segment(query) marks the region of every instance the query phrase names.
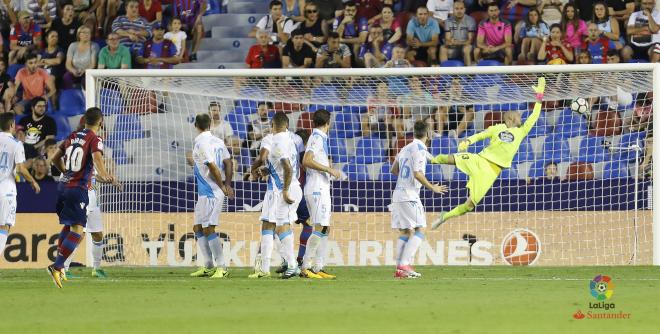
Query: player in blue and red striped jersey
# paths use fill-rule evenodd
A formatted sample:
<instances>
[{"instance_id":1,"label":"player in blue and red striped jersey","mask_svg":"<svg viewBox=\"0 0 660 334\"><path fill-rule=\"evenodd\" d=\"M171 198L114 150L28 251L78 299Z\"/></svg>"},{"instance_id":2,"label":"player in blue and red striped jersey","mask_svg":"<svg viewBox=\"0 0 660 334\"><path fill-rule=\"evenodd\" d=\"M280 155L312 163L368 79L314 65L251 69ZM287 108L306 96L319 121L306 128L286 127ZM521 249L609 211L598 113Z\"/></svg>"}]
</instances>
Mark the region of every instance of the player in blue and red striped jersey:
<instances>
[{"instance_id":1,"label":"player in blue and red striped jersey","mask_svg":"<svg viewBox=\"0 0 660 334\"><path fill-rule=\"evenodd\" d=\"M63 173L62 182L58 187L59 193L56 208L60 222L63 226L59 239L57 256L54 264L50 265L47 269L57 287L61 289L65 274L63 270L65 261L78 246L82 238L82 233L87 221L87 207L89 203L88 191L95 168L97 172L96 178L97 182L114 184L118 186L114 176L107 172L103 159L103 144L97 133L102 125L102 114L100 108L89 108L85 113L85 128L80 131L73 132L61 145L53 157L53 164Z\"/></svg>"}]
</instances>

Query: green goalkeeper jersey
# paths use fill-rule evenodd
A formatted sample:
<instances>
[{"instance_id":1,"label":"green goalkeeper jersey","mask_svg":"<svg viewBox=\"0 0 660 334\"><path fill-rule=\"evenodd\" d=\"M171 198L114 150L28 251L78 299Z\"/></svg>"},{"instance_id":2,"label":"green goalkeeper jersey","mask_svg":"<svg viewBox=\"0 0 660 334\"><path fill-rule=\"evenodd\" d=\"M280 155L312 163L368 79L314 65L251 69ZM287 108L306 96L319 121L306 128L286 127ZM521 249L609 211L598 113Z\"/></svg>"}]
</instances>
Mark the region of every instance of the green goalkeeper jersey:
<instances>
[{"instance_id":1,"label":"green goalkeeper jersey","mask_svg":"<svg viewBox=\"0 0 660 334\"><path fill-rule=\"evenodd\" d=\"M478 154L482 157L503 168L509 168L513 159L517 152L523 139L525 138L537 121L540 115L541 109L541 103L536 102L532 113L524 123L519 127L510 128L505 124L500 124L491 126L487 129L468 138L470 144L489 138L491 143Z\"/></svg>"}]
</instances>

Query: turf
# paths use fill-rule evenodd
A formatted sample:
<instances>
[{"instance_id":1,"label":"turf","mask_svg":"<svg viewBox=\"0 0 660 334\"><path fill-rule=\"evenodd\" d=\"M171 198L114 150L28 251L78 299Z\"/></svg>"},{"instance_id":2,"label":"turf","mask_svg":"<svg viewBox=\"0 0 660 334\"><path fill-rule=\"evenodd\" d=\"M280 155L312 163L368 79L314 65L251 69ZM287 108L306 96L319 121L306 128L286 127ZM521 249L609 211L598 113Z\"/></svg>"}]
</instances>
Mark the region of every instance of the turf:
<instances>
[{"instance_id":1,"label":"turf","mask_svg":"<svg viewBox=\"0 0 660 334\"><path fill-rule=\"evenodd\" d=\"M108 268L109 280L88 279L89 269L75 269L75 273L85 277L67 282L63 290L56 289L45 270L0 270L0 333L151 333L293 333L508 333L654 333L659 327L660 269L651 267L629 267L531 268L493 267L418 267L425 277L415 280L396 280L392 278L392 268L378 267L359 268L353 267L333 268L332 272L338 274L338 280L268 279L255 281L247 279L248 269L232 269L232 278L225 280L195 279L187 277L190 269ZM598 274L610 275L616 285L614 295L608 302L616 303L615 312L631 313L631 319L589 319L575 320L572 316L578 309L587 314L589 302L597 302L589 293L589 281Z\"/></svg>"}]
</instances>

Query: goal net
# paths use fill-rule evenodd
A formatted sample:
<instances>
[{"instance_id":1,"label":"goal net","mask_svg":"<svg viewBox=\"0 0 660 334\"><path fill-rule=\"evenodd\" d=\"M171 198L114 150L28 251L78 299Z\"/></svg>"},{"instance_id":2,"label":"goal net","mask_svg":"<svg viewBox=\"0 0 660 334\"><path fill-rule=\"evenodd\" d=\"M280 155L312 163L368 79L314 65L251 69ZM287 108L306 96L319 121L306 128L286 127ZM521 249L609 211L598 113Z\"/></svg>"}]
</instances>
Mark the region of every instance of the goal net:
<instances>
[{"instance_id":1,"label":"goal net","mask_svg":"<svg viewBox=\"0 0 660 334\"><path fill-rule=\"evenodd\" d=\"M224 234L224 255L230 266L251 266L258 249L260 223L258 219L266 183L248 181L249 166L257 154L260 138L270 131L269 118L278 111L288 114L290 131L310 134L314 110L325 109L333 113L328 149L335 167L344 173L345 179L332 182L332 225L328 259L329 265L393 265L395 232L391 228L389 207L397 176L390 173L391 164L398 151L412 141L413 122L424 119L431 127L427 148L432 155L456 153L459 142L505 120L502 115L511 111L520 112L523 123L531 113L535 96L531 87L541 75L548 79L541 117L524 140L510 168L503 169L496 182L474 210L426 233L427 237L414 262L423 265L530 265L604 265L649 264L653 263L652 142L653 64L628 64L611 66L552 66L322 70L204 70L90 71L87 81L87 105L100 107L104 114L105 158L125 188L121 193L103 186L100 197L106 230L104 256L105 264L189 266L196 265L196 250L192 228L196 187L187 158L197 134L192 123L196 114L210 112L213 120L212 133L224 139L233 157L235 198L226 202L218 229ZM423 189L421 196L429 222L468 199L468 176L453 165L427 165L426 177L434 183L446 184L450 191L442 196ZM471 144L467 152L478 153L490 143L486 140Z\"/></svg>"}]
</instances>

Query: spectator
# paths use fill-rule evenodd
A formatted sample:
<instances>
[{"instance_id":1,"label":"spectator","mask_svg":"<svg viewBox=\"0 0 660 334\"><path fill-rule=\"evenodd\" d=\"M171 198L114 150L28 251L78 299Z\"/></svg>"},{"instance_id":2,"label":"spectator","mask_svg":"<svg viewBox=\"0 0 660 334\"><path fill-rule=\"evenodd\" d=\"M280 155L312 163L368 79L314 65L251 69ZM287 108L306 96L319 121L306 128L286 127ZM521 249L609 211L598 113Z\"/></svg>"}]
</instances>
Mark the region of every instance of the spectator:
<instances>
[{"instance_id":1,"label":"spectator","mask_svg":"<svg viewBox=\"0 0 660 334\"><path fill-rule=\"evenodd\" d=\"M367 36L369 33L369 26L366 18L356 18L357 11L356 2L350 1L345 3L343 13L343 15L335 18L333 22L332 29L335 32L340 36L340 43L343 43L350 47L351 51L355 54L358 54L362 44L366 42Z\"/></svg>"},{"instance_id":2,"label":"spectator","mask_svg":"<svg viewBox=\"0 0 660 334\"><path fill-rule=\"evenodd\" d=\"M607 64L616 64L620 63L620 56L618 51L614 49L610 49L607 53Z\"/></svg>"},{"instance_id":3,"label":"spectator","mask_svg":"<svg viewBox=\"0 0 660 334\"><path fill-rule=\"evenodd\" d=\"M588 49L582 49L577 51L577 60L576 64L592 64L592 58L591 54Z\"/></svg>"},{"instance_id":4,"label":"spectator","mask_svg":"<svg viewBox=\"0 0 660 334\"><path fill-rule=\"evenodd\" d=\"M368 68L383 67L385 63L391 59L392 55L393 45L385 41L382 28L380 25L374 25L369 28L369 34L367 39L363 45L360 48L358 55L359 62L364 64Z\"/></svg>"},{"instance_id":5,"label":"spectator","mask_svg":"<svg viewBox=\"0 0 660 334\"><path fill-rule=\"evenodd\" d=\"M476 24L474 19L470 16L465 14L465 4L460 0L453 3L453 13L445 22L445 44L440 47L440 61L441 63L449 59L462 59L466 66L472 65L472 46L476 29Z\"/></svg>"},{"instance_id":6,"label":"spectator","mask_svg":"<svg viewBox=\"0 0 660 334\"><path fill-rule=\"evenodd\" d=\"M25 156L27 160L42 156L39 152L44 148L46 140L54 138L57 132L55 120L46 114L47 103L43 97L38 96L33 99L31 103L31 113L19 120L18 124L22 128L17 132L22 132L20 136L24 136L24 140Z\"/></svg>"},{"instance_id":7,"label":"spectator","mask_svg":"<svg viewBox=\"0 0 660 334\"><path fill-rule=\"evenodd\" d=\"M564 6L562 17L560 25L561 30L564 34L564 40L570 44L572 48L579 48L582 42L587 34L587 27L585 21L581 20L577 14L575 7L572 3L569 3Z\"/></svg>"},{"instance_id":8,"label":"spectator","mask_svg":"<svg viewBox=\"0 0 660 334\"><path fill-rule=\"evenodd\" d=\"M292 32L291 37L284 48L282 54L282 68L307 68L311 67L315 59L315 54L311 47L305 43L305 42L302 30L297 29Z\"/></svg>"},{"instance_id":9,"label":"spectator","mask_svg":"<svg viewBox=\"0 0 660 334\"><path fill-rule=\"evenodd\" d=\"M618 21L609 15L608 10L604 2L598 2L594 4L592 23L597 24L598 32L601 37L605 37L614 42L617 50L620 50L625 44L625 38L621 35L620 30L620 26Z\"/></svg>"},{"instance_id":10,"label":"spectator","mask_svg":"<svg viewBox=\"0 0 660 334\"><path fill-rule=\"evenodd\" d=\"M184 30L188 36L192 36L192 46L190 61L196 61L197 57L196 53L199 48L201 41L204 36L204 28L202 22L202 17L207 8L207 0L172 0L171 8L171 17L178 17L183 24Z\"/></svg>"},{"instance_id":11,"label":"spectator","mask_svg":"<svg viewBox=\"0 0 660 334\"><path fill-rule=\"evenodd\" d=\"M629 19L635 10L636 2L640 3L643 1L625 0L605 0L608 7L608 11L611 17L612 17L618 21L620 27L625 25L629 25ZM643 5L639 8L643 7Z\"/></svg>"},{"instance_id":12,"label":"spectator","mask_svg":"<svg viewBox=\"0 0 660 334\"><path fill-rule=\"evenodd\" d=\"M361 122L362 136L376 135L383 139L389 138L390 131L393 121L393 117L397 110L392 106L396 105L396 100L390 97L388 84L385 82L379 82L376 87L376 91L367 99L367 112L362 117Z\"/></svg>"},{"instance_id":13,"label":"spectator","mask_svg":"<svg viewBox=\"0 0 660 334\"><path fill-rule=\"evenodd\" d=\"M375 21L374 25L379 25L383 30L383 36L385 41L390 44L395 45L399 43L403 35L401 27L399 20L395 18L392 6L384 5L379 20Z\"/></svg>"},{"instance_id":14,"label":"spectator","mask_svg":"<svg viewBox=\"0 0 660 334\"><path fill-rule=\"evenodd\" d=\"M165 28L161 22L155 22L152 27L153 38L146 42L144 46L141 50L137 58L137 62L142 65L146 65L146 69L169 69L173 68L173 65L179 63L180 59L176 56L177 52L175 45L170 40L164 39Z\"/></svg>"},{"instance_id":15,"label":"spectator","mask_svg":"<svg viewBox=\"0 0 660 334\"><path fill-rule=\"evenodd\" d=\"M7 73L7 66L5 60L0 56L0 99L3 101L0 104L0 112L10 111L11 107L11 93L13 90L13 84L10 77Z\"/></svg>"},{"instance_id":16,"label":"spectator","mask_svg":"<svg viewBox=\"0 0 660 334\"><path fill-rule=\"evenodd\" d=\"M351 68L351 53L350 49L347 45L340 43L340 36L335 32L331 32L328 37L327 44L322 45L317 51L315 65L316 68Z\"/></svg>"},{"instance_id":17,"label":"spectator","mask_svg":"<svg viewBox=\"0 0 660 334\"><path fill-rule=\"evenodd\" d=\"M568 0L538 0L537 10L541 15L541 20L548 25L556 24L561 22L562 16L562 11L565 4L568 3Z\"/></svg>"},{"instance_id":18,"label":"spectator","mask_svg":"<svg viewBox=\"0 0 660 334\"><path fill-rule=\"evenodd\" d=\"M249 37L256 37L258 30L264 30L270 33L270 38L274 44L280 44L284 45L288 40L292 31L298 26L296 24L292 19L288 18L282 14L282 2L278 0L274 0L269 3L270 13L261 18L249 34Z\"/></svg>"},{"instance_id":19,"label":"spectator","mask_svg":"<svg viewBox=\"0 0 660 334\"><path fill-rule=\"evenodd\" d=\"M562 40L562 32L559 24L553 24L550 29L550 37L544 37L537 58L540 61L544 61L550 65L565 64L573 62L573 49L569 42L565 40Z\"/></svg>"},{"instance_id":20,"label":"spectator","mask_svg":"<svg viewBox=\"0 0 660 334\"><path fill-rule=\"evenodd\" d=\"M331 23L332 19L336 17L342 16L343 4L343 0L314 0L313 3L317 6L319 13L319 18L327 23Z\"/></svg>"},{"instance_id":21,"label":"spectator","mask_svg":"<svg viewBox=\"0 0 660 334\"><path fill-rule=\"evenodd\" d=\"M61 7L61 16L56 18L52 21L50 29L58 32L58 45L63 50L68 50L69 46L77 40L76 32L80 26L80 22L75 15L74 8L71 3L64 3Z\"/></svg>"},{"instance_id":22,"label":"spectator","mask_svg":"<svg viewBox=\"0 0 660 334\"><path fill-rule=\"evenodd\" d=\"M370 25L380 19L381 13L385 3L381 0L353 0L357 7L357 11L356 16L358 20L365 19L368 23ZM346 2L344 2L344 10L346 10Z\"/></svg>"},{"instance_id":23,"label":"spectator","mask_svg":"<svg viewBox=\"0 0 660 334\"><path fill-rule=\"evenodd\" d=\"M398 98L397 104L403 107L399 108L401 112L394 121L395 134L397 138L403 138L413 130L414 123L419 120L425 120L429 123L432 115L433 106L435 102L431 94L423 88L419 77L411 76L408 80L409 92Z\"/></svg>"},{"instance_id":24,"label":"spectator","mask_svg":"<svg viewBox=\"0 0 660 334\"><path fill-rule=\"evenodd\" d=\"M516 26L516 30L514 40L517 44L521 45L521 52L518 57L519 64L522 62L532 61L534 64L542 42L543 37L549 35L549 30L548 26L540 17L539 11L535 9L531 9L528 13L526 19Z\"/></svg>"},{"instance_id":25,"label":"spectator","mask_svg":"<svg viewBox=\"0 0 660 334\"><path fill-rule=\"evenodd\" d=\"M64 62L65 58L63 50L58 45L59 38L58 37L58 32L54 30L50 30L46 36L47 45L40 53L39 65L46 70L49 74L55 78L57 87L57 79L62 77L64 73Z\"/></svg>"},{"instance_id":26,"label":"spectator","mask_svg":"<svg viewBox=\"0 0 660 334\"><path fill-rule=\"evenodd\" d=\"M39 49L41 44L41 35L42 35L40 27L32 21L31 17L27 11L20 11L17 15L18 23L13 26L10 35L10 43L9 64L11 65L22 61L26 54L30 51Z\"/></svg>"},{"instance_id":27,"label":"spectator","mask_svg":"<svg viewBox=\"0 0 660 334\"><path fill-rule=\"evenodd\" d=\"M51 99L55 96L56 90L54 82L54 78L49 75L47 71L38 66L38 56L34 53L29 53L26 57L25 67L19 70L15 78L15 88L9 95L13 97L19 92L22 86L22 99L14 105L14 111L18 114L22 114L30 104L31 100L37 97L42 97L46 96L47 99Z\"/></svg>"},{"instance_id":28,"label":"spectator","mask_svg":"<svg viewBox=\"0 0 660 334\"><path fill-rule=\"evenodd\" d=\"M26 10L30 15L36 24L38 24L41 28L44 32L50 25L53 19L57 17L57 5L55 0L28 0Z\"/></svg>"},{"instance_id":29,"label":"spectator","mask_svg":"<svg viewBox=\"0 0 660 334\"><path fill-rule=\"evenodd\" d=\"M132 54L137 54L137 52L142 46L152 35L151 26L146 19L139 16L138 8L139 4L137 0L125 0L126 15L117 17L112 24L112 32L116 33L120 38L120 43L124 44L131 50Z\"/></svg>"},{"instance_id":30,"label":"spectator","mask_svg":"<svg viewBox=\"0 0 660 334\"><path fill-rule=\"evenodd\" d=\"M640 10L631 14L627 24L627 33L630 39L631 44L632 58L637 59L650 59L651 46L660 42L660 12L655 7L655 1L651 0L642 0Z\"/></svg>"},{"instance_id":31,"label":"spectator","mask_svg":"<svg viewBox=\"0 0 660 334\"><path fill-rule=\"evenodd\" d=\"M303 13L305 6L306 0L283 0L282 3L282 14L287 17L291 18L295 22L303 22L305 19Z\"/></svg>"},{"instance_id":32,"label":"spectator","mask_svg":"<svg viewBox=\"0 0 660 334\"><path fill-rule=\"evenodd\" d=\"M212 122L210 131L217 137L224 140L234 135L233 129L229 123L225 121L222 111L220 103L215 101L209 103L208 111Z\"/></svg>"},{"instance_id":33,"label":"spectator","mask_svg":"<svg viewBox=\"0 0 660 334\"><path fill-rule=\"evenodd\" d=\"M130 51L127 47L119 43L119 35L113 32L108 34L106 41L107 45L100 50L98 58L98 69L129 69L132 67Z\"/></svg>"},{"instance_id":34,"label":"spectator","mask_svg":"<svg viewBox=\"0 0 660 334\"><path fill-rule=\"evenodd\" d=\"M84 79L85 71L89 69L94 69L96 65L99 48L96 43L91 41L91 36L92 32L90 28L86 26L81 26L77 31L78 41L71 44L68 48L65 66L67 71L64 75L63 82L63 89L68 89L84 85Z\"/></svg>"},{"instance_id":35,"label":"spectator","mask_svg":"<svg viewBox=\"0 0 660 334\"><path fill-rule=\"evenodd\" d=\"M38 182L55 182L54 178L48 174L48 165L45 159L41 157L34 159L32 166L32 175L34 179Z\"/></svg>"},{"instance_id":36,"label":"spectator","mask_svg":"<svg viewBox=\"0 0 660 334\"><path fill-rule=\"evenodd\" d=\"M177 50L177 54L176 56L182 59L184 56L186 48L186 44L187 34L181 30L182 24L180 18L173 18L170 22L169 27L169 31L163 37L171 41L175 46Z\"/></svg>"},{"instance_id":37,"label":"spectator","mask_svg":"<svg viewBox=\"0 0 660 334\"><path fill-rule=\"evenodd\" d=\"M406 54L406 49L400 46L395 46L392 51L392 57L389 61L385 63L384 67L388 68L411 67L411 63L405 58Z\"/></svg>"},{"instance_id":38,"label":"spectator","mask_svg":"<svg viewBox=\"0 0 660 334\"><path fill-rule=\"evenodd\" d=\"M51 165L52 158L58 150L57 141L53 138L49 138L45 140L44 147L42 154L42 158L45 158L48 166L50 166L50 174L54 177L60 176L61 172L53 165Z\"/></svg>"},{"instance_id":39,"label":"spectator","mask_svg":"<svg viewBox=\"0 0 660 334\"><path fill-rule=\"evenodd\" d=\"M269 44L270 40L270 32L263 30L259 30L256 35L257 39L257 44L251 46L245 60L246 64L251 68L255 69L262 68L280 68L282 65L279 50L276 46Z\"/></svg>"},{"instance_id":40,"label":"spectator","mask_svg":"<svg viewBox=\"0 0 660 334\"><path fill-rule=\"evenodd\" d=\"M510 22L518 22L523 20L527 15L528 11L537 6L537 0L505 0L501 2L502 20ZM490 5L487 0L479 2L487 2L486 11Z\"/></svg>"},{"instance_id":41,"label":"spectator","mask_svg":"<svg viewBox=\"0 0 660 334\"><path fill-rule=\"evenodd\" d=\"M449 15L453 13L454 0L428 0L426 6L428 10L434 19L437 20L442 29L445 29L445 21L448 19Z\"/></svg>"},{"instance_id":42,"label":"spectator","mask_svg":"<svg viewBox=\"0 0 660 334\"><path fill-rule=\"evenodd\" d=\"M479 62L482 58L487 59L492 59L503 60L505 65L511 65L513 56L512 37L512 29L509 22L500 19L500 10L496 3L490 3L487 8L488 10L488 18L482 21L478 27L476 47L474 51L475 62Z\"/></svg>"},{"instance_id":43,"label":"spectator","mask_svg":"<svg viewBox=\"0 0 660 334\"><path fill-rule=\"evenodd\" d=\"M556 182L560 181L557 164L554 162L549 162L545 164L544 168L544 172L543 176L542 176L535 181L540 182Z\"/></svg>"},{"instance_id":44,"label":"spectator","mask_svg":"<svg viewBox=\"0 0 660 334\"><path fill-rule=\"evenodd\" d=\"M268 115L270 109L272 109L272 105L269 103L263 102L258 103L257 116L248 126L248 146L250 153L253 158L258 156L262 138L271 133L271 129L270 122Z\"/></svg>"},{"instance_id":45,"label":"spectator","mask_svg":"<svg viewBox=\"0 0 660 334\"><path fill-rule=\"evenodd\" d=\"M450 106L442 106L437 109L435 119L437 133L444 136L460 137L470 126L474 119L474 109L472 105L452 105ZM453 78L446 93L438 95L438 100L458 103L463 101L463 86L460 78Z\"/></svg>"},{"instance_id":46,"label":"spectator","mask_svg":"<svg viewBox=\"0 0 660 334\"><path fill-rule=\"evenodd\" d=\"M573 4L575 5L578 12L579 17L586 22L587 21L592 20L593 16L593 5L595 1L591 0L573 0ZM626 1L628 0L623 0Z\"/></svg>"},{"instance_id":47,"label":"spectator","mask_svg":"<svg viewBox=\"0 0 660 334\"><path fill-rule=\"evenodd\" d=\"M161 22L163 21L162 8L161 2L158 0L141 0L138 7L138 12L141 17L145 18L148 22L152 24L156 22L156 21Z\"/></svg>"},{"instance_id":48,"label":"spectator","mask_svg":"<svg viewBox=\"0 0 660 334\"><path fill-rule=\"evenodd\" d=\"M437 20L429 20L429 12L425 5L417 8L416 17L411 19L408 23L406 31L406 41L410 49L407 58L412 63L416 60L422 61L428 64L436 64L437 58L440 29Z\"/></svg>"},{"instance_id":49,"label":"spectator","mask_svg":"<svg viewBox=\"0 0 660 334\"><path fill-rule=\"evenodd\" d=\"M580 49L589 51L592 57L592 63L607 63L606 57L608 53L608 50L616 50L616 46L611 40L604 36L595 23L588 23L588 37L583 41Z\"/></svg>"},{"instance_id":50,"label":"spectator","mask_svg":"<svg viewBox=\"0 0 660 334\"><path fill-rule=\"evenodd\" d=\"M303 31L306 43L311 47L314 52L326 41L327 33L327 26L325 22L319 18L318 8L315 3L310 2L305 5L305 20L301 23L300 27Z\"/></svg>"}]
</instances>

